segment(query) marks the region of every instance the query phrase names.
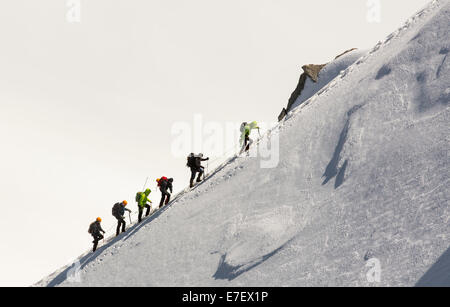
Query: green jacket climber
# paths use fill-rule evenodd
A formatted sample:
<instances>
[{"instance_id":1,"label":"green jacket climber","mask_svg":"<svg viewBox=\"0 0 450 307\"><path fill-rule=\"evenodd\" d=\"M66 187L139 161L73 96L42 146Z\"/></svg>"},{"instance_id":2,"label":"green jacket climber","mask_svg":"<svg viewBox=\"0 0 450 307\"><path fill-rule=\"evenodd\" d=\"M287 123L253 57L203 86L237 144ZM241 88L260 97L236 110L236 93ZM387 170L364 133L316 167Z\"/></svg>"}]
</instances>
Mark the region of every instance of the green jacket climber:
<instances>
[{"instance_id":1,"label":"green jacket climber","mask_svg":"<svg viewBox=\"0 0 450 307\"><path fill-rule=\"evenodd\" d=\"M249 138L252 129L258 129L259 132L259 127L256 121L254 121L250 123L249 124L245 122L242 124L240 129L241 133L240 141L240 145L243 146L245 140Z\"/></svg>"},{"instance_id":2,"label":"green jacket climber","mask_svg":"<svg viewBox=\"0 0 450 307\"><path fill-rule=\"evenodd\" d=\"M148 198L148 197L151 192L151 190L150 189L146 189L145 192L140 192L140 195L138 203L139 207L144 208L147 203L152 203Z\"/></svg>"},{"instance_id":3,"label":"green jacket climber","mask_svg":"<svg viewBox=\"0 0 450 307\"><path fill-rule=\"evenodd\" d=\"M139 209L138 218L138 222L141 222L144 208L147 208L146 212L146 216L148 216L151 210L151 206L147 203L152 203L148 198L148 197L151 192L151 190L150 189L146 189L145 192L138 192L136 195L136 200L138 204Z\"/></svg>"}]
</instances>

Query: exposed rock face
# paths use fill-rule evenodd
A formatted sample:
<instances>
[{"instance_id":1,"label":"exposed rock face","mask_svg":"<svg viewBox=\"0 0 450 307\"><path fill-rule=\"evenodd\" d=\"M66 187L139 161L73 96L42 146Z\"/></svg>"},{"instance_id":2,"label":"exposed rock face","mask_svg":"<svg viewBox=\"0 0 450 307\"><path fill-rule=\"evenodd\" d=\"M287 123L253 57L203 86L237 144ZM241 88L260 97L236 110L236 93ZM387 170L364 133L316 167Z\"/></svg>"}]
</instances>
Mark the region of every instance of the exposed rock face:
<instances>
[{"instance_id":1,"label":"exposed rock face","mask_svg":"<svg viewBox=\"0 0 450 307\"><path fill-rule=\"evenodd\" d=\"M305 65L301 68L303 69L305 74L309 77L315 82L317 82L319 73L326 64L319 65L313 64L308 64L310 65Z\"/></svg>"},{"instance_id":2,"label":"exposed rock face","mask_svg":"<svg viewBox=\"0 0 450 307\"><path fill-rule=\"evenodd\" d=\"M287 111L286 108L283 108L279 116L278 117L278 121L280 121L287 115Z\"/></svg>"},{"instance_id":3,"label":"exposed rock face","mask_svg":"<svg viewBox=\"0 0 450 307\"><path fill-rule=\"evenodd\" d=\"M305 83L308 77L313 81L316 82L318 81L318 77L320 72L327 64L310 64L302 66L303 72L300 77L298 84L296 88L289 99L287 107L283 109L278 117L278 120L281 121L286 115L290 110L292 106L300 95L305 87ZM342 53L335 58L336 59L348 53L357 49L358 48L352 48Z\"/></svg>"},{"instance_id":4,"label":"exposed rock face","mask_svg":"<svg viewBox=\"0 0 450 307\"><path fill-rule=\"evenodd\" d=\"M337 59L342 56L346 54L355 50L357 50L357 48L354 48L350 49L335 57L335 59Z\"/></svg>"}]
</instances>

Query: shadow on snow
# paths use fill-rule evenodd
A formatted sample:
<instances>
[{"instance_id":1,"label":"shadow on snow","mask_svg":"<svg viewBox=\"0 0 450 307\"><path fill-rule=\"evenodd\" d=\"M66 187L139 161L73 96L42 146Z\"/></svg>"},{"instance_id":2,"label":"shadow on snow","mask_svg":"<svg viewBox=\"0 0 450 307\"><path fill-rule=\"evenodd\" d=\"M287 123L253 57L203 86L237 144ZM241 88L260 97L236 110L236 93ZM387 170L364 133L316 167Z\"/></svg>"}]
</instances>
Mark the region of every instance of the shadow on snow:
<instances>
[{"instance_id":1,"label":"shadow on snow","mask_svg":"<svg viewBox=\"0 0 450 307\"><path fill-rule=\"evenodd\" d=\"M230 281L260 265L266 261L270 258L278 253L288 245L294 238L292 238L281 246L273 251L260 257L245 264L237 265L235 266L228 264L226 260L227 254L222 255L217 269L213 276L217 281L217 279L226 280Z\"/></svg>"},{"instance_id":2,"label":"shadow on snow","mask_svg":"<svg viewBox=\"0 0 450 307\"><path fill-rule=\"evenodd\" d=\"M418 281L415 286L418 287L450 287L450 248L449 248L425 274Z\"/></svg>"}]
</instances>

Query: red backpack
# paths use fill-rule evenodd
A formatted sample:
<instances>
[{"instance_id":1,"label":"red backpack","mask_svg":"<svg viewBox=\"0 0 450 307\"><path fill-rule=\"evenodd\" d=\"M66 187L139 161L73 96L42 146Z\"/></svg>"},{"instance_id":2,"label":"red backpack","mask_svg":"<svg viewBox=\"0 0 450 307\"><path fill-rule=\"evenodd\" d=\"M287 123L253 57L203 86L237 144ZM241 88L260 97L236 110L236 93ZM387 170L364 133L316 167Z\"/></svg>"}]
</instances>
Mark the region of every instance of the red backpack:
<instances>
[{"instance_id":1,"label":"red backpack","mask_svg":"<svg viewBox=\"0 0 450 307\"><path fill-rule=\"evenodd\" d=\"M167 177L163 176L159 179L158 183L158 187L159 187L162 181L166 181L169 179Z\"/></svg>"}]
</instances>

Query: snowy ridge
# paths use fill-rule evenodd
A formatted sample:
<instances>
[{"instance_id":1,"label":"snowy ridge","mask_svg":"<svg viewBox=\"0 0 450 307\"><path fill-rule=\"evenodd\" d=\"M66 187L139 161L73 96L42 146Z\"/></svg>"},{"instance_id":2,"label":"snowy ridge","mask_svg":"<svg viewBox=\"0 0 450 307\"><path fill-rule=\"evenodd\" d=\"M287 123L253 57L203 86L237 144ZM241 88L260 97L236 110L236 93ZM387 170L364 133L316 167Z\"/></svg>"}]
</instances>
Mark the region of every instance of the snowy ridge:
<instances>
[{"instance_id":1,"label":"snowy ridge","mask_svg":"<svg viewBox=\"0 0 450 307\"><path fill-rule=\"evenodd\" d=\"M296 105L301 104L301 108L305 107L310 103L316 100L322 93L326 93L331 89L342 79L348 74L353 71L355 67L365 62L374 55L382 48L386 46L394 39L398 38L404 31L408 29L422 18L426 17L426 15L435 10L442 2L438 0L433 0L427 7L423 9L413 16L408 19L402 26L392 33L386 37L386 39L377 43L369 52L362 56L353 64L348 67L344 70L340 72L336 78L329 82L317 92L309 98L303 101L300 100L300 104L297 100ZM289 119L293 114L297 114L301 110L297 107L290 111L286 117L285 120Z\"/></svg>"},{"instance_id":2,"label":"snowy ridge","mask_svg":"<svg viewBox=\"0 0 450 307\"><path fill-rule=\"evenodd\" d=\"M448 224L450 219L449 200L449 129L450 65L448 61L450 4L447 0L433 2L398 29L297 108L293 109L280 124L262 137L269 138L277 134L280 138L280 162L277 168L261 169L259 159L235 156L221 165L201 184L189 193L182 192L172 203L94 253L80 258L79 278L67 279L68 266L37 284L43 286L359 286L373 285L366 277L370 260L377 259L381 266L381 282L374 285L391 286L434 285L450 285L450 279L441 270L450 267Z\"/></svg>"}]
</instances>

